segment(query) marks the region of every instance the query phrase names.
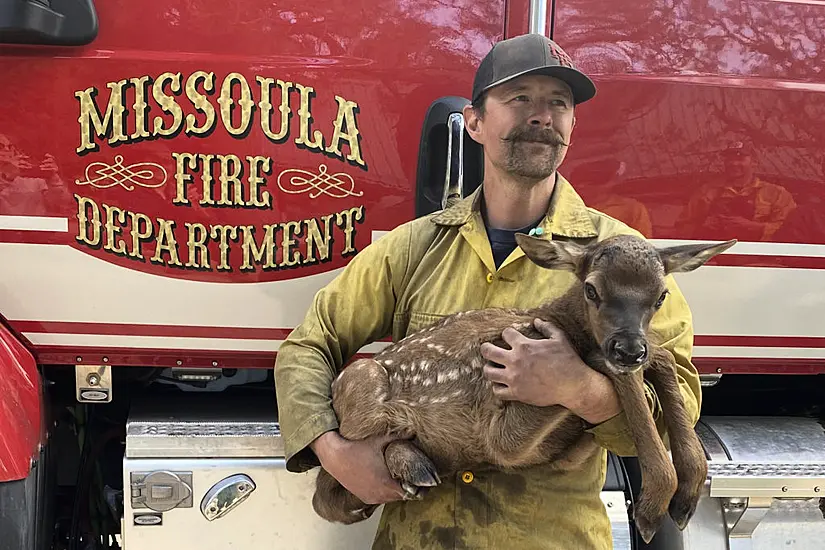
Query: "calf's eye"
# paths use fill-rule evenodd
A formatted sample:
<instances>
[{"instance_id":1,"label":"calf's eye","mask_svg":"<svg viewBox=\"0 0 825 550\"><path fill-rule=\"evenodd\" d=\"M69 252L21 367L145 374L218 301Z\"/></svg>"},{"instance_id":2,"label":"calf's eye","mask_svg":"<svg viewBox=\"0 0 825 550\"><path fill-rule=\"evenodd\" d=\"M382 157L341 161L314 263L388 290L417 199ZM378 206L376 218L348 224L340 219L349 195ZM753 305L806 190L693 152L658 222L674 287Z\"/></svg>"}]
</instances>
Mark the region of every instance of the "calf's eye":
<instances>
[{"instance_id":1,"label":"calf's eye","mask_svg":"<svg viewBox=\"0 0 825 550\"><path fill-rule=\"evenodd\" d=\"M585 294L588 300L594 301L598 301L599 299L598 293L593 285L589 283L585 283Z\"/></svg>"}]
</instances>

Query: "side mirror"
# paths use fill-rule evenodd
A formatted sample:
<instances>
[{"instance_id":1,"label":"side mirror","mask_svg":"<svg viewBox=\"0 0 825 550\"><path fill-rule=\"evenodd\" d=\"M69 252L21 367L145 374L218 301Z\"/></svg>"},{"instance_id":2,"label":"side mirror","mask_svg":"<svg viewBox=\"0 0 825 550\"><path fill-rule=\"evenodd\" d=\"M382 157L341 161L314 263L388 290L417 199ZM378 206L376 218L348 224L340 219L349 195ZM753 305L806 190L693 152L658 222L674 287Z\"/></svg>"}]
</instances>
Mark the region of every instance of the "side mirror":
<instances>
[{"instance_id":1,"label":"side mirror","mask_svg":"<svg viewBox=\"0 0 825 550\"><path fill-rule=\"evenodd\" d=\"M417 170L416 193L416 217L420 217L445 208L454 202L472 193L481 183L483 176L483 160L481 147L471 139L464 128L463 108L470 101L460 97L449 96L437 99L430 106L426 114L421 134Z\"/></svg>"},{"instance_id":2,"label":"side mirror","mask_svg":"<svg viewBox=\"0 0 825 550\"><path fill-rule=\"evenodd\" d=\"M98 20L93 0L0 0L0 43L15 44L78 46L89 44L96 38L98 31Z\"/></svg>"}]
</instances>

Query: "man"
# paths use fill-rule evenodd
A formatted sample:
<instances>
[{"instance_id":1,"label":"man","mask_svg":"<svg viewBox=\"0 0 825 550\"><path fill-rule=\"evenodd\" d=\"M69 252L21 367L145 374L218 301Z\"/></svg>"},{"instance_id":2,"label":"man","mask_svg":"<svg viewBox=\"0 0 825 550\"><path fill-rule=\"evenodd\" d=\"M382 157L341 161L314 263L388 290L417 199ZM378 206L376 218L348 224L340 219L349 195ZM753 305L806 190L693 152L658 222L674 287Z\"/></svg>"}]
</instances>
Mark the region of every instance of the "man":
<instances>
[{"instance_id":1,"label":"man","mask_svg":"<svg viewBox=\"0 0 825 550\"><path fill-rule=\"evenodd\" d=\"M742 241L770 241L797 207L792 194L783 187L766 181L756 175L756 158L754 145L749 139L733 141L720 153L725 170L720 179L700 187L688 204L681 218L680 225L698 239L708 235L720 240L736 238Z\"/></svg>"},{"instance_id":2,"label":"man","mask_svg":"<svg viewBox=\"0 0 825 550\"><path fill-rule=\"evenodd\" d=\"M274 372L289 471L303 471L319 463L365 503L386 503L373 549L492 548L591 550L612 548L610 525L599 495L606 474L606 448L625 455L635 453L627 424L609 380L583 364L564 337L552 327L539 325L548 339L532 340L507 332L512 351L489 346L484 349L486 359L501 366L484 368L502 399L513 399L541 406L562 404L593 426L565 461L510 474L482 467L445 479L420 501L401 502L401 487L388 475L381 451L387 440L348 441L338 436L336 418L330 403L330 385L342 365L364 345L390 334L395 342L453 312L488 307L532 307L566 291L573 275L537 268L514 243L515 230L585 243L620 233L637 233L621 223L586 207L570 185L556 170L565 156L575 122L574 106L594 97L595 87L556 44L536 34L499 42L480 65L474 84L472 105L464 110L467 131L485 150L485 176L482 186L471 196L441 212L402 225L359 253L338 278L318 293L306 318L280 349ZM671 279L670 295L652 324L658 336L677 359L681 389L692 419L697 421L701 394L698 376L690 361L692 334L690 313L681 293ZM659 404L652 388L647 388L650 407L663 434Z\"/></svg>"}]
</instances>

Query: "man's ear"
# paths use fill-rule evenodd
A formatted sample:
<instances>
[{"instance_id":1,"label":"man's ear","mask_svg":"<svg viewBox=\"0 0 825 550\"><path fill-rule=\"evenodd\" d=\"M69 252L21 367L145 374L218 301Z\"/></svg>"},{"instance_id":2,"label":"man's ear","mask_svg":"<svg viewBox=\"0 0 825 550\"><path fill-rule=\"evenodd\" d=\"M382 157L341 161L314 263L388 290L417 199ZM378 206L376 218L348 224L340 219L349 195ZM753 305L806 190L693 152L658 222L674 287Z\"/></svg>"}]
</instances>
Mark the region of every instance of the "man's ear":
<instances>
[{"instance_id":1,"label":"man's ear","mask_svg":"<svg viewBox=\"0 0 825 550\"><path fill-rule=\"evenodd\" d=\"M462 112L464 119L465 128L470 136L475 141L477 141L480 133L481 119L478 115L477 111L473 108L472 103L464 106Z\"/></svg>"},{"instance_id":2,"label":"man's ear","mask_svg":"<svg viewBox=\"0 0 825 550\"><path fill-rule=\"evenodd\" d=\"M712 258L728 249L738 242L734 239L721 243L705 243L673 246L667 248L659 249L659 254L665 269L666 274L687 272L695 270Z\"/></svg>"},{"instance_id":3,"label":"man's ear","mask_svg":"<svg viewBox=\"0 0 825 550\"><path fill-rule=\"evenodd\" d=\"M585 249L581 246L571 242L547 240L519 233L515 235L516 241L527 257L536 264L547 269L562 270L576 272L581 258L584 256Z\"/></svg>"}]
</instances>

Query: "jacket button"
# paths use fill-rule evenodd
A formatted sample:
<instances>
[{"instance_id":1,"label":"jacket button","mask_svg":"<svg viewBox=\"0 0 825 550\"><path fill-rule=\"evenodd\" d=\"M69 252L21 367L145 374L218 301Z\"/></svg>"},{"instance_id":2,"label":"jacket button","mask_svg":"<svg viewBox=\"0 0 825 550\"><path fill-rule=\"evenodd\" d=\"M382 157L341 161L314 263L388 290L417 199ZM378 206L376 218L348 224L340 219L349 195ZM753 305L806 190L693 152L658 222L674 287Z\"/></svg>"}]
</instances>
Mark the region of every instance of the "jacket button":
<instances>
[{"instance_id":1,"label":"jacket button","mask_svg":"<svg viewBox=\"0 0 825 550\"><path fill-rule=\"evenodd\" d=\"M466 471L462 474L461 478L463 482L467 484L471 483L474 479L474 474L470 471Z\"/></svg>"},{"instance_id":2,"label":"jacket button","mask_svg":"<svg viewBox=\"0 0 825 550\"><path fill-rule=\"evenodd\" d=\"M492 273L488 273L486 277L486 281L489 283L492 283L493 281L493 275Z\"/></svg>"}]
</instances>

